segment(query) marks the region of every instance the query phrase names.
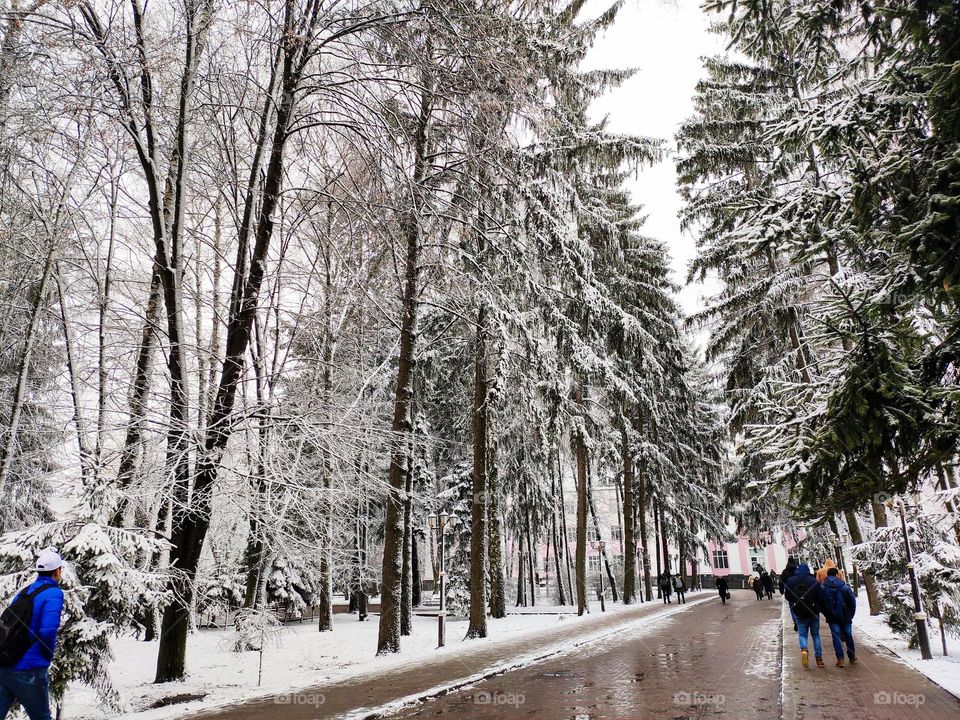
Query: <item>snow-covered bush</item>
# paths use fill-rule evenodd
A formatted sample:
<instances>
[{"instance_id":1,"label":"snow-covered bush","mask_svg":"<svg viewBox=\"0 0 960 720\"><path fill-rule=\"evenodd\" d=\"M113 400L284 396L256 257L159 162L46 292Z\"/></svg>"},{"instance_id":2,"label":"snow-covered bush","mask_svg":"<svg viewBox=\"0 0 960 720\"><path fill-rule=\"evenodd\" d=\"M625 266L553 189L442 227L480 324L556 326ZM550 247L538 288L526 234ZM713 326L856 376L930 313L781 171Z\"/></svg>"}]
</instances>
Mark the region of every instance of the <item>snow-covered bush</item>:
<instances>
[{"instance_id":1,"label":"snow-covered bush","mask_svg":"<svg viewBox=\"0 0 960 720\"><path fill-rule=\"evenodd\" d=\"M306 607L313 602L319 589L316 567L312 568L302 560L289 557L286 553L280 553L274 558L267 584L267 604L277 603L286 605L290 614L295 615L303 612Z\"/></svg>"},{"instance_id":2,"label":"snow-covered bush","mask_svg":"<svg viewBox=\"0 0 960 720\"><path fill-rule=\"evenodd\" d=\"M0 590L7 599L34 579L32 565L40 552L47 549L57 550L68 563L60 584L64 592L64 605L57 651L51 669L51 691L55 698L61 698L70 682L79 681L94 687L104 707L113 712L123 711L123 704L110 678L109 665L112 657L108 638L125 629L136 628L145 608L160 607L167 599L167 578L163 575L146 571L137 566L137 558L159 553L164 549L165 541L135 530L120 529L92 522L54 522L37 525L0 536Z\"/></svg>"},{"instance_id":3,"label":"snow-covered bush","mask_svg":"<svg viewBox=\"0 0 960 720\"><path fill-rule=\"evenodd\" d=\"M198 577L196 584L196 609L198 616L210 613L215 615L234 610L242 606L244 599L244 593L245 589L239 572L231 574L216 574Z\"/></svg>"},{"instance_id":4,"label":"snow-covered bush","mask_svg":"<svg viewBox=\"0 0 960 720\"><path fill-rule=\"evenodd\" d=\"M235 621L235 628L236 632L233 644L233 652L239 652L253 651L259 653L258 687L262 681L263 654L267 648L279 646L281 637L282 624L274 613L266 609L252 608L243 608L237 615Z\"/></svg>"},{"instance_id":5,"label":"snow-covered bush","mask_svg":"<svg viewBox=\"0 0 960 720\"><path fill-rule=\"evenodd\" d=\"M953 541L949 519L933 513L921 513L907 522L916 574L919 582L924 608L929 618L937 615L947 633L960 636L960 550ZM877 581L883 610L887 615L890 628L909 638L911 647L915 647L917 642L914 606L901 527L897 524L891 527L879 527L872 532L868 541L853 548L853 554L863 571L874 575Z\"/></svg>"}]
</instances>

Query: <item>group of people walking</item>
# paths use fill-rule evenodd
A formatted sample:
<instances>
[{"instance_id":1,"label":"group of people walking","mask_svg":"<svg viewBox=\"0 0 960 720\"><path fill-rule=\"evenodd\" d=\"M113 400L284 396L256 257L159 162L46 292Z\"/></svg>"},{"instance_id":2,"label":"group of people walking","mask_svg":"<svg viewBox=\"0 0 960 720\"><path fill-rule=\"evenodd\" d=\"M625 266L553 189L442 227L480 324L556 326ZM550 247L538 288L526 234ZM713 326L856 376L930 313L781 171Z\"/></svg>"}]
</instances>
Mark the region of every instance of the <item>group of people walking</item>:
<instances>
[{"instance_id":1,"label":"group of people walking","mask_svg":"<svg viewBox=\"0 0 960 720\"><path fill-rule=\"evenodd\" d=\"M757 600L773 598L774 584L774 580L772 574L758 565L748 579L748 583L755 593Z\"/></svg>"},{"instance_id":2,"label":"group of people walking","mask_svg":"<svg viewBox=\"0 0 960 720\"><path fill-rule=\"evenodd\" d=\"M662 599L665 604L672 604L672 595L676 594L678 604L685 604L685 594L687 590L686 582L682 575L665 572L658 576L658 583Z\"/></svg>"},{"instance_id":3,"label":"group of people walking","mask_svg":"<svg viewBox=\"0 0 960 720\"><path fill-rule=\"evenodd\" d=\"M799 641L802 667L809 668L809 646L812 641L816 667L825 668L820 633L820 616L822 615L830 629L837 667L858 662L852 631L852 624L856 609L856 595L833 560L828 560L814 573L806 563L799 563L792 555L779 576L779 591L786 597ZM746 583L755 593L758 600L773 597L775 575L757 565ZM717 576L716 588L723 604L730 600L729 583L727 577Z\"/></svg>"},{"instance_id":4,"label":"group of people walking","mask_svg":"<svg viewBox=\"0 0 960 720\"><path fill-rule=\"evenodd\" d=\"M831 632L837 667L845 667L844 646L846 650L846 659L850 664L857 663L856 651L852 633L852 623L856 610L856 596L833 560L827 560L814 574L807 563L798 563L791 555L781 576L781 580L794 622L794 629L798 632L802 667L809 668L809 650L808 639L812 639L816 666L823 669L824 665L820 633L820 614L824 616Z\"/></svg>"}]
</instances>

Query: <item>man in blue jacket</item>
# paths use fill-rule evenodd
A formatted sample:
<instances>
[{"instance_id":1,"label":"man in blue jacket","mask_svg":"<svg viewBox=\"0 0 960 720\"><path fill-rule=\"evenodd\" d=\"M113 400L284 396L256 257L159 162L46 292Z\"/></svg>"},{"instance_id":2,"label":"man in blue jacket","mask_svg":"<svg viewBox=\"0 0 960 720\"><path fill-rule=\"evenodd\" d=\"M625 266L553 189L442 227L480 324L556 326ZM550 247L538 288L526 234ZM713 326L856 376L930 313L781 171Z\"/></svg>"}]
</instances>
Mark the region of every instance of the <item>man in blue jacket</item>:
<instances>
[{"instance_id":1,"label":"man in blue jacket","mask_svg":"<svg viewBox=\"0 0 960 720\"><path fill-rule=\"evenodd\" d=\"M796 620L801 651L801 663L804 668L809 668L808 633L812 637L817 667L824 668L819 630L819 616L822 609L822 589L805 562L798 566L795 574L786 581L785 595Z\"/></svg>"},{"instance_id":2,"label":"man in blue jacket","mask_svg":"<svg viewBox=\"0 0 960 720\"><path fill-rule=\"evenodd\" d=\"M0 669L0 720L5 720L14 699L18 701L31 720L51 720L49 701L49 682L48 669L54 654L63 604L63 593L58 584L62 573L63 560L56 552L48 551L41 554L36 562L37 578L25 591L31 592L45 585L51 585L34 596L30 632L35 640L14 667Z\"/></svg>"},{"instance_id":3,"label":"man in blue jacket","mask_svg":"<svg viewBox=\"0 0 960 720\"><path fill-rule=\"evenodd\" d=\"M856 598L850 586L840 578L837 568L832 567L827 570L827 576L822 585L823 605L824 615L830 627L834 649L837 658L836 667L845 667L844 659L843 644L846 645L847 655L851 664L856 662L855 646L852 635L852 623L856 608Z\"/></svg>"}]
</instances>

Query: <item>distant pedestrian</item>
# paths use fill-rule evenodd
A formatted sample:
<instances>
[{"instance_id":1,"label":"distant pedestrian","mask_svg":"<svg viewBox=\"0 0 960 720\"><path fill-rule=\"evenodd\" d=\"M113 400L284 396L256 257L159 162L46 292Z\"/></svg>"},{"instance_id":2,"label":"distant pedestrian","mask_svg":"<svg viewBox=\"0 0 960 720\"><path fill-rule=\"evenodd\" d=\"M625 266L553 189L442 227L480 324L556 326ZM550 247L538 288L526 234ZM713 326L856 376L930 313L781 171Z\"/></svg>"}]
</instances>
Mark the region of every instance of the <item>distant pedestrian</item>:
<instances>
[{"instance_id":1,"label":"distant pedestrian","mask_svg":"<svg viewBox=\"0 0 960 720\"><path fill-rule=\"evenodd\" d=\"M786 596L793 612L798 630L801 653L801 663L804 668L809 668L808 634L812 637L817 667L823 668L822 649L819 631L819 616L822 609L822 588L811 573L808 565L804 563L798 566L796 571L786 584Z\"/></svg>"},{"instance_id":2,"label":"distant pedestrian","mask_svg":"<svg viewBox=\"0 0 960 720\"><path fill-rule=\"evenodd\" d=\"M780 573L778 586L781 596L785 591L785 584L795 572L797 567L797 562L795 557L791 555L788 559L783 571Z\"/></svg>"},{"instance_id":3,"label":"distant pedestrian","mask_svg":"<svg viewBox=\"0 0 960 720\"><path fill-rule=\"evenodd\" d=\"M672 581L672 587L677 596L678 604L680 603L685 604L685 598L686 586L685 581L682 576L678 574L673 576Z\"/></svg>"},{"instance_id":4,"label":"distant pedestrian","mask_svg":"<svg viewBox=\"0 0 960 720\"><path fill-rule=\"evenodd\" d=\"M856 662L856 652L852 634L852 623L856 608L856 598L850 586L840 578L838 569L834 567L828 569L826 578L822 586L823 606L824 616L830 628L834 648L837 659L836 663L837 667L844 667L844 644L846 645L847 657L852 665Z\"/></svg>"},{"instance_id":5,"label":"distant pedestrian","mask_svg":"<svg viewBox=\"0 0 960 720\"><path fill-rule=\"evenodd\" d=\"M664 572L660 578L660 583L661 593L664 604L672 604L671 597L672 589L671 574L668 572Z\"/></svg>"},{"instance_id":6,"label":"distant pedestrian","mask_svg":"<svg viewBox=\"0 0 960 720\"><path fill-rule=\"evenodd\" d=\"M726 577L721 576L716 579L716 588L723 604L725 604L729 596L728 588L729 590L728 581Z\"/></svg>"},{"instance_id":7,"label":"distant pedestrian","mask_svg":"<svg viewBox=\"0 0 960 720\"><path fill-rule=\"evenodd\" d=\"M17 593L10 606L0 617L0 720L5 719L14 701L18 701L30 720L51 720L49 701L49 680L48 669L55 651L63 604L63 593L58 584L62 573L63 561L57 553L48 551L41 554L36 562L37 579L26 588Z\"/></svg>"},{"instance_id":8,"label":"distant pedestrian","mask_svg":"<svg viewBox=\"0 0 960 720\"><path fill-rule=\"evenodd\" d=\"M774 586L773 579L767 571L762 571L760 577L761 584L767 599L773 599L773 588Z\"/></svg>"},{"instance_id":9,"label":"distant pedestrian","mask_svg":"<svg viewBox=\"0 0 960 720\"><path fill-rule=\"evenodd\" d=\"M756 599L759 600L763 599L763 588L761 580L758 575L752 575L751 586L756 595Z\"/></svg>"}]
</instances>

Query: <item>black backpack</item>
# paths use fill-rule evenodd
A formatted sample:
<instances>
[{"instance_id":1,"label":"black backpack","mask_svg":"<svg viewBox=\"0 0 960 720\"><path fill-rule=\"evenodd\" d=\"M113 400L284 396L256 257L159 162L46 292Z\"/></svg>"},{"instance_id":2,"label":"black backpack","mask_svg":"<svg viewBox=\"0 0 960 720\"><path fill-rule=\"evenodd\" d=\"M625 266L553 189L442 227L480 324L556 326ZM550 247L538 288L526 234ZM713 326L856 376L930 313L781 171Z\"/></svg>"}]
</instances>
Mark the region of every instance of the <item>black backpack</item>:
<instances>
[{"instance_id":1,"label":"black backpack","mask_svg":"<svg viewBox=\"0 0 960 720\"><path fill-rule=\"evenodd\" d=\"M31 625L35 597L45 590L55 586L46 582L30 592L21 592L14 602L0 616L0 668L8 668L16 665L36 640L31 631Z\"/></svg>"}]
</instances>

